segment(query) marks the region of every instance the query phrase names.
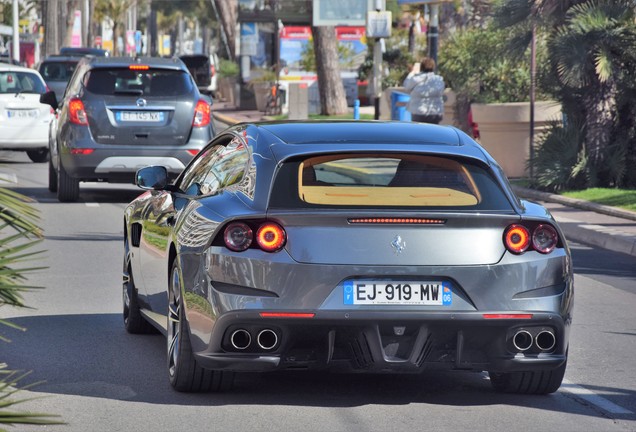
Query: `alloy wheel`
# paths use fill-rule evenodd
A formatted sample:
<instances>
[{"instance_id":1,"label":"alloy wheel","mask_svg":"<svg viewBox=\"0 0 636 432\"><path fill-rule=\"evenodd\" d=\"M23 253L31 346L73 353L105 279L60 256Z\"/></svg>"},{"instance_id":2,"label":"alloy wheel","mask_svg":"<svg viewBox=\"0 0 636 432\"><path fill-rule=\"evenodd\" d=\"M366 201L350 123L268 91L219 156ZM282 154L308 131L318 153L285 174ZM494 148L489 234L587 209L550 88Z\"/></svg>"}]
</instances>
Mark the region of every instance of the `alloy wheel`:
<instances>
[{"instance_id":1,"label":"alloy wheel","mask_svg":"<svg viewBox=\"0 0 636 432\"><path fill-rule=\"evenodd\" d=\"M175 265L172 272L169 296L168 325L168 333L167 337L168 351L169 372L171 376L175 375L178 366L179 348L180 339L181 335L180 316L181 303L180 299L181 293L181 284L178 269Z\"/></svg>"}]
</instances>

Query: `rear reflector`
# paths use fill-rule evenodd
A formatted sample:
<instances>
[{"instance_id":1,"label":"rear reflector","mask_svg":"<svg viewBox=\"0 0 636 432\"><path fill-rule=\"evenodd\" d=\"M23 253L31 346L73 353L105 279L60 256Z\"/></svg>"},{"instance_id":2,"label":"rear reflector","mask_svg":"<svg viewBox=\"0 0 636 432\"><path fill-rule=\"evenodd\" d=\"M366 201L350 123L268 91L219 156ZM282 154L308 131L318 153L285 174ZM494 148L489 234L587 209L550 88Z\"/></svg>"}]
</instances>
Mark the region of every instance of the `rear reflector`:
<instances>
[{"instance_id":1,"label":"rear reflector","mask_svg":"<svg viewBox=\"0 0 636 432\"><path fill-rule=\"evenodd\" d=\"M70 150L70 153L74 155L88 155L94 152L94 149L86 148L76 148Z\"/></svg>"},{"instance_id":2,"label":"rear reflector","mask_svg":"<svg viewBox=\"0 0 636 432\"><path fill-rule=\"evenodd\" d=\"M532 319L533 315L534 314L483 314L483 318L486 319Z\"/></svg>"},{"instance_id":3,"label":"rear reflector","mask_svg":"<svg viewBox=\"0 0 636 432\"><path fill-rule=\"evenodd\" d=\"M314 318L315 313L304 313L284 312L261 312L259 315L263 318Z\"/></svg>"},{"instance_id":4,"label":"rear reflector","mask_svg":"<svg viewBox=\"0 0 636 432\"><path fill-rule=\"evenodd\" d=\"M416 218L351 218L347 221L352 224L426 224L435 225L444 224L447 220L438 219Z\"/></svg>"}]
</instances>

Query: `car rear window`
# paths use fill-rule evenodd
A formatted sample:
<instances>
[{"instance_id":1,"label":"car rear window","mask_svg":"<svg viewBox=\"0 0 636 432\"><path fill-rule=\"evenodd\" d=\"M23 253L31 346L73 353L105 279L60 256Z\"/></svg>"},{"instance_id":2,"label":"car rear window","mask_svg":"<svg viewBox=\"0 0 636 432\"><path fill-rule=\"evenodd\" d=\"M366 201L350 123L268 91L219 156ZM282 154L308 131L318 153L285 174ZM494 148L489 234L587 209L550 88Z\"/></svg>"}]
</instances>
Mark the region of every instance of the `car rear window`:
<instances>
[{"instance_id":1,"label":"car rear window","mask_svg":"<svg viewBox=\"0 0 636 432\"><path fill-rule=\"evenodd\" d=\"M39 71L43 78L47 81L55 81L68 82L70 79L77 65L77 62L45 62L40 66Z\"/></svg>"},{"instance_id":2,"label":"car rear window","mask_svg":"<svg viewBox=\"0 0 636 432\"><path fill-rule=\"evenodd\" d=\"M313 157L284 164L278 172L269 207L332 207L415 208L501 210L511 210L511 206L504 193L487 169L472 162L453 158L427 155L340 154Z\"/></svg>"},{"instance_id":3,"label":"car rear window","mask_svg":"<svg viewBox=\"0 0 636 432\"><path fill-rule=\"evenodd\" d=\"M0 72L0 93L35 93L42 94L46 92L46 88L44 82L35 73L23 72L10 71L6 72Z\"/></svg>"},{"instance_id":4,"label":"car rear window","mask_svg":"<svg viewBox=\"0 0 636 432\"><path fill-rule=\"evenodd\" d=\"M157 69L139 70L132 70L128 68L116 68L112 69L95 69L89 72L85 78L85 87L89 92L101 95L110 95L121 94L151 96L179 96L189 94L193 91L192 80L187 72L176 70Z\"/></svg>"}]
</instances>

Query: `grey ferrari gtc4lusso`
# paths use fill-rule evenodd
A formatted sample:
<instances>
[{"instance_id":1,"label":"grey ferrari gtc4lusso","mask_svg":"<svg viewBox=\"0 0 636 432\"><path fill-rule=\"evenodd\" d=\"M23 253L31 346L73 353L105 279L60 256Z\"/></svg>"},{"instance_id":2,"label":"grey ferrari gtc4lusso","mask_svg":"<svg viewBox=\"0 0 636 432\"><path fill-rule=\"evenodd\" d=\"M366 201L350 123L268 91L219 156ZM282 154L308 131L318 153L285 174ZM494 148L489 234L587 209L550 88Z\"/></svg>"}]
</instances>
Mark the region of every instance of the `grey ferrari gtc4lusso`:
<instances>
[{"instance_id":1,"label":"grey ferrari gtc4lusso","mask_svg":"<svg viewBox=\"0 0 636 432\"><path fill-rule=\"evenodd\" d=\"M221 133L193 159L174 183L169 184L166 168L152 165L138 171L135 182L146 191L126 207L123 288L125 326L131 334L159 330L167 336L169 382L179 391L216 391L230 388L235 372L322 368L336 371L418 373L432 369L488 371L494 389L506 392L545 394L557 391L565 374L573 301L573 278L570 254L564 236L548 211L539 204L516 198L498 164L474 140L453 127L395 122L277 122L235 125Z\"/></svg>"}]
</instances>

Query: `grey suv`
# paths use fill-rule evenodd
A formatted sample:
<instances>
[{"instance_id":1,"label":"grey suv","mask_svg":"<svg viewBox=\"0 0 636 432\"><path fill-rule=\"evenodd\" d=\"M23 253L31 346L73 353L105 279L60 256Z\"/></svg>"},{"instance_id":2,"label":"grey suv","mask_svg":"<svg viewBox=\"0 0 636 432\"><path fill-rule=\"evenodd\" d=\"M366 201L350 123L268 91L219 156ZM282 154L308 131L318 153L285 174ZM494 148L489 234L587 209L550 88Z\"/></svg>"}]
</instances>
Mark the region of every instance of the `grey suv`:
<instances>
[{"instance_id":1,"label":"grey suv","mask_svg":"<svg viewBox=\"0 0 636 432\"><path fill-rule=\"evenodd\" d=\"M52 123L50 137L49 191L56 192L59 201L76 201L79 197L79 182L97 181L133 183L135 173L139 168L149 165L164 165L175 178L199 150L213 138L214 132L211 116L211 100L200 94L188 70L182 61L176 58L87 57L81 60L69 82L59 107L52 91L43 95L41 100L58 110L58 119Z\"/></svg>"}]
</instances>

